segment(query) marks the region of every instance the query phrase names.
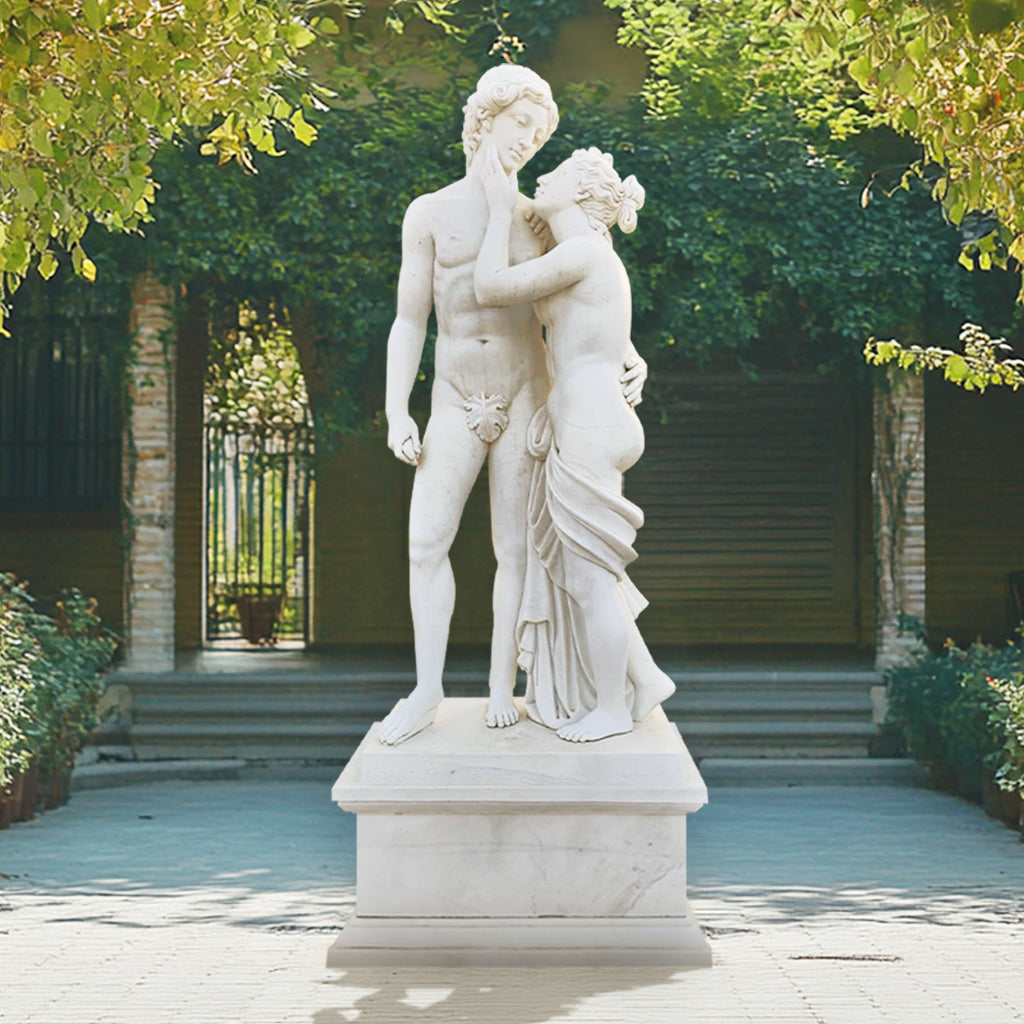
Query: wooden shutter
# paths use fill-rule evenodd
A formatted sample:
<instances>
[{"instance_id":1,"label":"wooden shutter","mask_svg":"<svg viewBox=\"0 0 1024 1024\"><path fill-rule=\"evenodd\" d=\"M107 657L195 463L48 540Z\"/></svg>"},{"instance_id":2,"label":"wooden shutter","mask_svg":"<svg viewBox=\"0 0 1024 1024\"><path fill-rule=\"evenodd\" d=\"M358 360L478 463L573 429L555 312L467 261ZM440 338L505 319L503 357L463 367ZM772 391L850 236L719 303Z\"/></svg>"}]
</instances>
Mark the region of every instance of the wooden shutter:
<instances>
[{"instance_id":1,"label":"wooden shutter","mask_svg":"<svg viewBox=\"0 0 1024 1024\"><path fill-rule=\"evenodd\" d=\"M756 381L735 377L697 375L676 385L666 425L646 423L647 452L627 476L626 493L645 511L646 523L637 541L639 557L630 574L652 604L640 620L644 636L653 643L856 643L858 639L856 548L856 450L853 387L837 379L817 376L772 376Z\"/></svg>"}]
</instances>

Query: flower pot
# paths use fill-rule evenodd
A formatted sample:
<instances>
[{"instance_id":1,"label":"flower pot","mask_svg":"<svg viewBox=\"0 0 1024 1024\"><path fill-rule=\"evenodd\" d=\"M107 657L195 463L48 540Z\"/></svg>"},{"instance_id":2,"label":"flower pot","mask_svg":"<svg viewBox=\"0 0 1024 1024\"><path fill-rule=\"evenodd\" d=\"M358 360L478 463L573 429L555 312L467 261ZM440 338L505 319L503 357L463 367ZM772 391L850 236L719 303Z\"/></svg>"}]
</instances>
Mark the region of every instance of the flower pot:
<instances>
[{"instance_id":1,"label":"flower pot","mask_svg":"<svg viewBox=\"0 0 1024 1024\"><path fill-rule=\"evenodd\" d=\"M13 782L0 791L0 829L4 829L10 826L14 820L15 804L15 798L13 792Z\"/></svg>"},{"instance_id":2,"label":"flower pot","mask_svg":"<svg viewBox=\"0 0 1024 1024\"><path fill-rule=\"evenodd\" d=\"M955 792L957 789L957 780L956 775L951 767L943 763L929 762L928 769L934 786L941 791L946 792Z\"/></svg>"},{"instance_id":3,"label":"flower pot","mask_svg":"<svg viewBox=\"0 0 1024 1024\"><path fill-rule=\"evenodd\" d=\"M20 821L30 821L34 816L39 784L39 770L38 765L33 765L22 775L22 791L20 807L15 820Z\"/></svg>"},{"instance_id":4,"label":"flower pot","mask_svg":"<svg viewBox=\"0 0 1024 1024\"><path fill-rule=\"evenodd\" d=\"M40 787L43 793L42 810L52 810L64 805L70 800L71 788L71 769L66 769L49 776L45 776L40 779Z\"/></svg>"},{"instance_id":5,"label":"flower pot","mask_svg":"<svg viewBox=\"0 0 1024 1024\"><path fill-rule=\"evenodd\" d=\"M275 642L274 633L281 611L284 595L279 593L266 595L247 594L238 596L235 601L239 616L243 637L250 643L256 645L269 645Z\"/></svg>"},{"instance_id":6,"label":"flower pot","mask_svg":"<svg viewBox=\"0 0 1024 1024\"><path fill-rule=\"evenodd\" d=\"M1001 819L1003 816L1003 802L1002 797L1004 792L993 780L986 780L983 785L982 794L982 802L983 808L986 814L991 817Z\"/></svg>"}]
</instances>

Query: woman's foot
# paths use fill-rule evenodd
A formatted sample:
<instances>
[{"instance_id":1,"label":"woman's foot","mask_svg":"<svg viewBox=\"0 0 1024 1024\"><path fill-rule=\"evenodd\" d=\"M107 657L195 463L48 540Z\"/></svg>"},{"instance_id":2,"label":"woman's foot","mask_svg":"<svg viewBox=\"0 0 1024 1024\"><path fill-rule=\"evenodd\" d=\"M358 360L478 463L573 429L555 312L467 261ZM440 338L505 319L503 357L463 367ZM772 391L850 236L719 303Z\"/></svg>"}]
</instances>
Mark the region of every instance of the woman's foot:
<instances>
[{"instance_id":1,"label":"woman's foot","mask_svg":"<svg viewBox=\"0 0 1024 1024\"><path fill-rule=\"evenodd\" d=\"M598 740L611 736L630 732L633 727L633 720L627 711L617 714L598 707L577 722L563 727L556 732L560 738L572 742L585 742Z\"/></svg>"},{"instance_id":2,"label":"woman's foot","mask_svg":"<svg viewBox=\"0 0 1024 1024\"><path fill-rule=\"evenodd\" d=\"M397 745L425 728L432 723L443 694L435 692L425 692L416 687L409 697L399 703L381 723L377 736L378 740L385 745Z\"/></svg>"},{"instance_id":3,"label":"woman's foot","mask_svg":"<svg viewBox=\"0 0 1024 1024\"><path fill-rule=\"evenodd\" d=\"M640 721L647 717L653 710L675 692L676 686L672 679L664 672L652 663L650 667L644 674L639 681L634 680L635 686L634 708L632 717L636 721Z\"/></svg>"}]
</instances>

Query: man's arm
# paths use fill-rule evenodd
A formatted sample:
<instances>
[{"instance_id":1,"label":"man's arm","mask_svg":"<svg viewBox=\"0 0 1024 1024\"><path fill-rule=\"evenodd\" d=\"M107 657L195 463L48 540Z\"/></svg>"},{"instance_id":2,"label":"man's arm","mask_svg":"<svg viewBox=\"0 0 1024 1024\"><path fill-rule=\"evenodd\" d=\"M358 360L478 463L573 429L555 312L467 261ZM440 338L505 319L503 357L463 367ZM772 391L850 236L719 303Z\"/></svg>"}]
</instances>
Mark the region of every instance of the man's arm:
<instances>
[{"instance_id":1,"label":"man's arm","mask_svg":"<svg viewBox=\"0 0 1024 1024\"><path fill-rule=\"evenodd\" d=\"M409 398L417 375L425 341L427 323L433 300L432 289L434 245L423 198L412 201L403 220L402 249L402 263L399 277L396 315L388 339L385 410L388 423L388 446L399 459L412 465L417 465L421 447L418 427L408 412Z\"/></svg>"}]
</instances>

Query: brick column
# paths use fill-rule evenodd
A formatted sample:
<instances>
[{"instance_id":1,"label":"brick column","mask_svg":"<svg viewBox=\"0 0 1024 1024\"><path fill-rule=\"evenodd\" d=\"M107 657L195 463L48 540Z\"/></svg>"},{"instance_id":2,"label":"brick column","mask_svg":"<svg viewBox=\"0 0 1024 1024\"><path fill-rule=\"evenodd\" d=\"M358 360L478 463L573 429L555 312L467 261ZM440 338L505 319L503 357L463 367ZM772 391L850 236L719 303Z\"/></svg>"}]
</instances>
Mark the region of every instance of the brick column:
<instances>
[{"instance_id":1,"label":"brick column","mask_svg":"<svg viewBox=\"0 0 1024 1024\"><path fill-rule=\"evenodd\" d=\"M872 482L875 514L874 523L876 566L876 667L881 670L901 661L920 647L914 622L925 623L925 407L923 378L891 367L876 376L873 407L874 443Z\"/></svg>"},{"instance_id":2,"label":"brick column","mask_svg":"<svg viewBox=\"0 0 1024 1024\"><path fill-rule=\"evenodd\" d=\"M175 597L174 536L175 477L173 292L151 277L141 276L133 287L132 330L134 341L133 359L128 370L128 400L123 455L128 544L125 572L125 615L128 644L127 669L160 673L174 669L174 601Z\"/></svg>"}]
</instances>

